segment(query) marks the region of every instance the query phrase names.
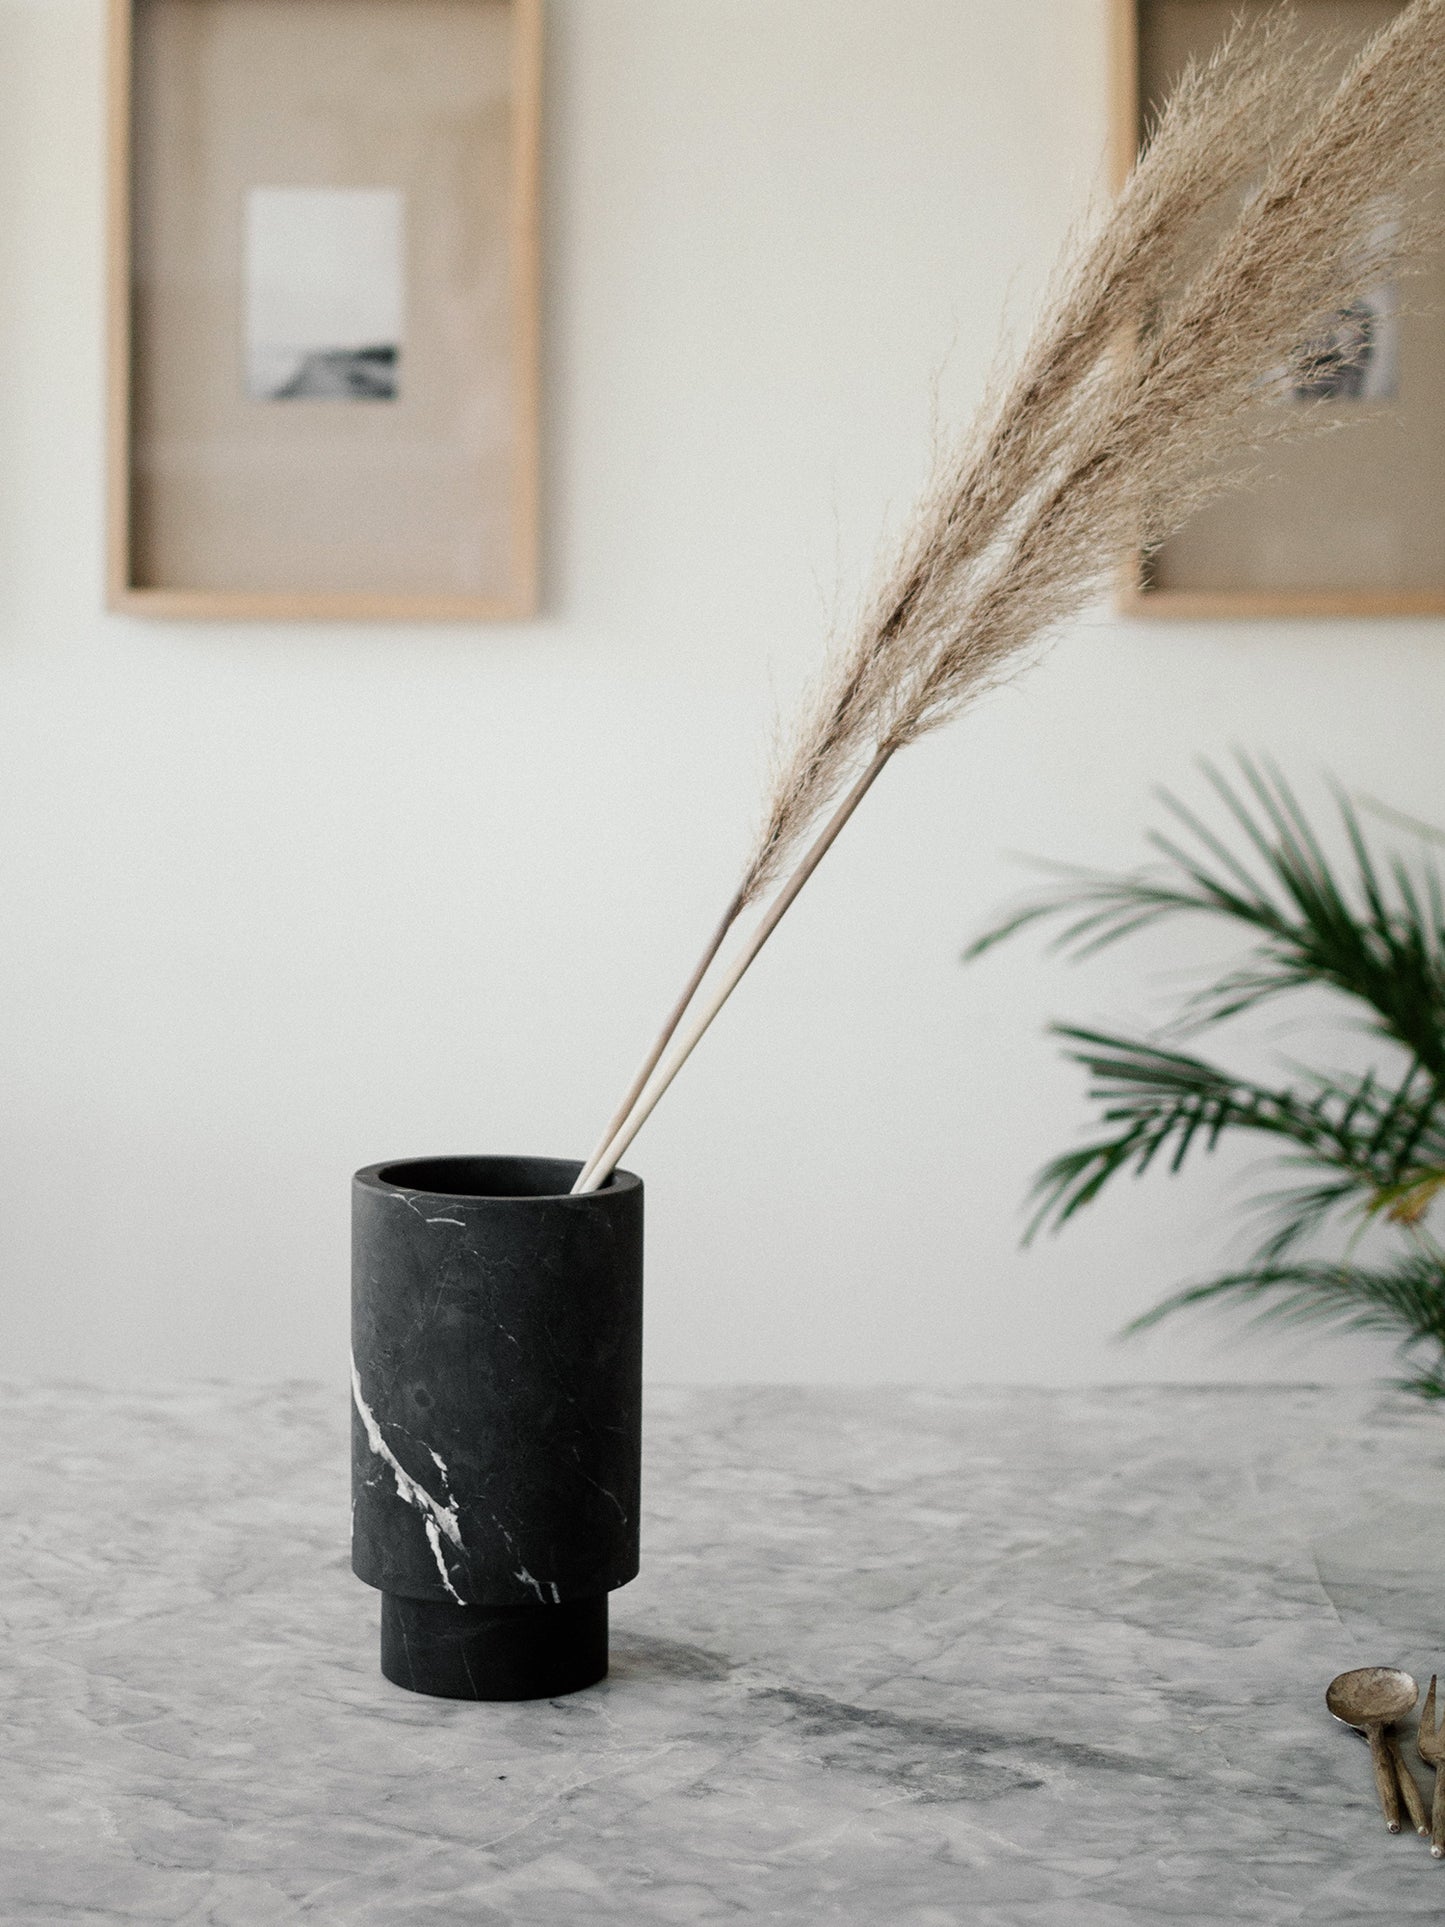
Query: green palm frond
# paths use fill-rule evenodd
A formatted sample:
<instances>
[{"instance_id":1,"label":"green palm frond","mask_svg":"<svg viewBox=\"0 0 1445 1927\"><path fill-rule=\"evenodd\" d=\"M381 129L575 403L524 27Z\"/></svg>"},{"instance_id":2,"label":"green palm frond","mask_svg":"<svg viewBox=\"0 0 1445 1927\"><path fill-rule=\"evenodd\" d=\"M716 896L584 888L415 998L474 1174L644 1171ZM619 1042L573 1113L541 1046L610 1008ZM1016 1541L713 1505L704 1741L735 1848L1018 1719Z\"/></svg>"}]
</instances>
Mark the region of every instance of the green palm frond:
<instances>
[{"instance_id":1,"label":"green palm frond","mask_svg":"<svg viewBox=\"0 0 1445 1927\"><path fill-rule=\"evenodd\" d=\"M1302 1263L1228 1273L1178 1290L1126 1327L1129 1334L1145 1330L1179 1310L1230 1299L1252 1305L1255 1322L1381 1333L1394 1336L1404 1348L1428 1341L1445 1348L1445 1263L1434 1254L1406 1253L1391 1265L1374 1267L1326 1263Z\"/></svg>"},{"instance_id":2,"label":"green palm frond","mask_svg":"<svg viewBox=\"0 0 1445 1927\"><path fill-rule=\"evenodd\" d=\"M982 934L964 954L973 959L1027 927L1053 920L1059 925L1049 948L1081 959L1172 916L1201 913L1246 927L1254 943L1246 963L1193 994L1180 1013L1179 1028L1196 1031L1292 990L1328 986L1366 1006L1373 1029L1393 1039L1428 1068L1445 1076L1445 924L1440 877L1432 862L1394 857L1382 865L1369 848L1357 812L1341 790L1334 795L1350 857L1350 880L1340 882L1290 787L1277 771L1241 755L1237 784L1207 763L1203 773L1246 842L1249 859L1242 861L1200 816L1168 791L1159 794L1177 827L1176 834L1152 833L1149 840L1164 861L1159 867L1117 875L1064 866L1053 867L1057 881Z\"/></svg>"},{"instance_id":3,"label":"green palm frond","mask_svg":"<svg viewBox=\"0 0 1445 1927\"><path fill-rule=\"evenodd\" d=\"M1395 1389L1429 1401L1445 1400L1445 1360L1392 1381Z\"/></svg>"},{"instance_id":4,"label":"green palm frond","mask_svg":"<svg viewBox=\"0 0 1445 1927\"><path fill-rule=\"evenodd\" d=\"M1272 1088L1222 1070L1204 1059L1151 1041L1068 1026L1053 1026L1053 1032L1075 1046L1064 1054L1089 1074L1088 1096L1098 1109L1101 1135L1048 1163L1033 1188L1034 1208L1026 1238L1050 1222L1056 1230L1094 1197L1122 1169L1141 1176L1162 1155L1170 1172L1179 1171L1193 1148L1210 1152L1226 1130L1246 1131L1288 1143L1293 1156L1331 1174L1308 1192L1278 1193L1313 1219L1356 1194L1369 1198L1425 1181L1437 1164L1445 1164L1445 1118L1438 1083L1411 1066L1401 1083L1385 1085L1371 1072L1358 1079L1317 1077L1300 1087ZM1299 1239L1293 1235L1265 1247L1272 1258Z\"/></svg>"},{"instance_id":5,"label":"green palm frond","mask_svg":"<svg viewBox=\"0 0 1445 1927\"><path fill-rule=\"evenodd\" d=\"M1315 1182L1283 1187L1252 1199L1251 1205L1260 1227L1252 1262L1259 1268L1276 1268L1326 1233L1334 1221L1351 1224L1353 1237L1358 1238L1367 1220L1368 1208L1356 1173L1347 1170ZM1313 1165L1314 1161L1304 1157L1278 1159L1279 1165Z\"/></svg>"},{"instance_id":6,"label":"green palm frond","mask_svg":"<svg viewBox=\"0 0 1445 1927\"><path fill-rule=\"evenodd\" d=\"M1250 1303L1259 1320L1391 1333L1404 1351L1434 1345L1438 1358L1409 1361L1411 1375L1396 1382L1421 1397L1445 1398L1445 1252L1430 1237L1425 1220L1445 1192L1445 886L1432 855L1417 845L1445 839L1426 825L1370 805L1417 840L1412 854L1376 855L1351 802L1337 786L1334 795L1344 857L1331 861L1289 785L1275 768L1241 756L1236 780L1207 765L1204 772L1227 819L1223 835L1177 798L1162 794L1173 825L1149 838L1159 862L1122 875L1059 866L1050 886L975 940L970 957L1031 926L1054 923L1051 949L1079 959L1184 913L1225 919L1248 934L1248 950L1233 966L1193 990L1160 1033L1151 1037L1056 1025L1068 1057L1086 1073L1097 1128L1085 1142L1048 1162L1035 1181L1026 1239L1046 1225L1057 1230L1123 1172L1141 1175L1156 1165L1174 1172L1230 1134L1248 1134L1277 1148L1276 1164L1294 1177L1253 1200L1261 1229L1251 1265L1178 1290L1129 1328L1138 1331L1185 1307L1223 1299ZM1277 1085L1238 1075L1179 1045L1290 990L1326 989L1366 1016L1366 1027L1404 1053L1358 1076L1287 1065ZM1403 1244L1390 1262L1355 1263L1355 1249L1366 1235ZM1320 1255L1332 1237L1343 1251Z\"/></svg>"}]
</instances>

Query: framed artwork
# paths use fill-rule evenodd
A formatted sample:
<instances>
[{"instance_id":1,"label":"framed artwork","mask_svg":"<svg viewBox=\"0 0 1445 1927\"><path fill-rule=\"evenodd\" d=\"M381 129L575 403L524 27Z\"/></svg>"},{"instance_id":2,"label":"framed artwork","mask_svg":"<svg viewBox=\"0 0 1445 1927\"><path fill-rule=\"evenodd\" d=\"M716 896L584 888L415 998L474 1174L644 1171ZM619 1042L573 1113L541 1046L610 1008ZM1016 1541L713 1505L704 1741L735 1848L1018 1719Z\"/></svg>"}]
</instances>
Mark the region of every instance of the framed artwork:
<instances>
[{"instance_id":1,"label":"framed artwork","mask_svg":"<svg viewBox=\"0 0 1445 1927\"><path fill-rule=\"evenodd\" d=\"M538 316L537 205L541 0L110 0L109 418L108 595L112 608L160 617L476 619L522 617L536 605Z\"/></svg>"},{"instance_id":2,"label":"framed artwork","mask_svg":"<svg viewBox=\"0 0 1445 1927\"><path fill-rule=\"evenodd\" d=\"M1313 436L1269 450L1267 482L1210 504L1134 571L1120 598L1128 613L1186 618L1228 616L1414 615L1445 613L1445 264L1437 262L1404 285L1374 288L1310 345L1309 376L1273 406L1322 405L1350 424L1347 433ZM1209 55L1238 15L1266 11L1270 0L1112 0L1112 168L1117 186L1131 167L1150 117L1189 58ZM1303 0L1297 9L1302 26L1341 42L1341 58L1401 10L1405 0Z\"/></svg>"}]
</instances>

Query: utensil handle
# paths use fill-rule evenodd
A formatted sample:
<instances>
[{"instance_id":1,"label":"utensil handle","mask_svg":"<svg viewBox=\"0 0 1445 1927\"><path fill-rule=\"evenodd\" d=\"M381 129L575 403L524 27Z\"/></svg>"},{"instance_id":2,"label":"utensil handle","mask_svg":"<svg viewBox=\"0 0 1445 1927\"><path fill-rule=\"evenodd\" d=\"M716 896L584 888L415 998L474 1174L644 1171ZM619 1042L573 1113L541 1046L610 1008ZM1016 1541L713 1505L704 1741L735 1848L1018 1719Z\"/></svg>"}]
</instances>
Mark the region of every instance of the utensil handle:
<instances>
[{"instance_id":1,"label":"utensil handle","mask_svg":"<svg viewBox=\"0 0 1445 1927\"><path fill-rule=\"evenodd\" d=\"M1398 1737L1392 1732L1386 1735L1386 1742L1390 1753L1405 1806L1417 1833L1424 1837L1431 1835L1431 1823L1423 1798L1403 1755Z\"/></svg>"},{"instance_id":2,"label":"utensil handle","mask_svg":"<svg viewBox=\"0 0 1445 1927\"><path fill-rule=\"evenodd\" d=\"M1399 1834L1402 1825L1399 1787L1390 1752L1381 1726L1371 1726L1368 1732L1369 1744L1377 1791L1383 1815L1388 1829L1393 1834Z\"/></svg>"},{"instance_id":3,"label":"utensil handle","mask_svg":"<svg viewBox=\"0 0 1445 1927\"><path fill-rule=\"evenodd\" d=\"M1445 1858L1445 1764L1436 1768L1432 1806L1431 1853L1436 1859Z\"/></svg>"}]
</instances>

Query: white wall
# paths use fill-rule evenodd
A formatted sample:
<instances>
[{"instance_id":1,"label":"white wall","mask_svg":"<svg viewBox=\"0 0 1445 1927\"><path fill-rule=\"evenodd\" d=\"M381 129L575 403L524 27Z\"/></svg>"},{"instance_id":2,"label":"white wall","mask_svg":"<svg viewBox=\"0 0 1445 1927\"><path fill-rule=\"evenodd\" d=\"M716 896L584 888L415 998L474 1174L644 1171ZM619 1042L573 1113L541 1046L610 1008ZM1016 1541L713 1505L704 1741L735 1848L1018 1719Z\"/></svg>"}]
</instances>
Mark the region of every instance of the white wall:
<instances>
[{"instance_id":1,"label":"white wall","mask_svg":"<svg viewBox=\"0 0 1445 1927\"><path fill-rule=\"evenodd\" d=\"M1020 318L1104 151L1104 0L552 0L547 114L547 597L542 620L492 630L162 625L101 614L101 0L0 0L0 1175L0 1373L336 1375L343 1359L349 1170L376 1157L469 1148L581 1153L730 885L752 811L763 730L924 473L936 374L946 420L969 408L1006 311ZM1029 1173L1083 1121L1081 1094L1040 1031L1050 1013L1099 1016L1159 1007L1145 958L1071 975L1023 945L965 972L958 949L1021 880L1009 849L1112 864L1135 856L1153 781L1189 782L1191 759L1244 740L1445 818L1438 771L1445 654L1433 623L1152 628L1100 617L1013 692L896 764L629 1159L650 1185L650 1371L669 1379L1019 1380L1363 1374L1381 1369L1383 1347L1222 1346L1219 1325L1183 1324L1123 1350L1109 1336L1169 1284L1221 1254L1224 1173L1138 1187L1056 1242L1019 1254L1019 1205Z\"/></svg>"}]
</instances>

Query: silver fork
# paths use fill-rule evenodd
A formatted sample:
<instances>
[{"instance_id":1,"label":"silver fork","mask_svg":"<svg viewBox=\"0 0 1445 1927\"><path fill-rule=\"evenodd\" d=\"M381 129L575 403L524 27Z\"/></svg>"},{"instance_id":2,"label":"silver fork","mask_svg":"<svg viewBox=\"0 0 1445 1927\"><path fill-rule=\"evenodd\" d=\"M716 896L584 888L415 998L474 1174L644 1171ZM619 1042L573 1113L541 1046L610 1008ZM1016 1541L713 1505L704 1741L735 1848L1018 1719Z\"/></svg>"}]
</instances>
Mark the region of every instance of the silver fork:
<instances>
[{"instance_id":1,"label":"silver fork","mask_svg":"<svg viewBox=\"0 0 1445 1927\"><path fill-rule=\"evenodd\" d=\"M1432 1807L1431 1854L1438 1859L1445 1857L1445 1734L1436 1727L1436 1676L1432 1675L1420 1718L1416 1742L1417 1750L1423 1762L1436 1769Z\"/></svg>"}]
</instances>

